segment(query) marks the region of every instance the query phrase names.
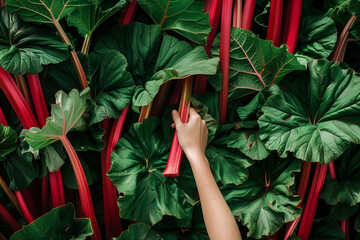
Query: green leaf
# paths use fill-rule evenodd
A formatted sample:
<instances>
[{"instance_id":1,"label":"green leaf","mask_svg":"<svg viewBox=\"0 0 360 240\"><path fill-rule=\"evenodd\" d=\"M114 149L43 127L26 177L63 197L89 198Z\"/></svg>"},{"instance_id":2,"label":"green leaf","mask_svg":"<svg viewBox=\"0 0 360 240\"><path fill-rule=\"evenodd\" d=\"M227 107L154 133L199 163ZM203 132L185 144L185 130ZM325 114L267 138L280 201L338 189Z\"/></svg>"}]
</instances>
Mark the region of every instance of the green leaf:
<instances>
[{"instance_id":1,"label":"green leaf","mask_svg":"<svg viewBox=\"0 0 360 240\"><path fill-rule=\"evenodd\" d=\"M192 75L202 74L209 75L216 74L219 58L213 58L209 59L203 47L192 48L189 43L177 39L166 34L161 35L160 27L138 23L131 24L114 28L107 34L100 38L95 47L96 51L117 50L124 54L127 60L129 65L127 69L131 74L136 84L135 94L133 98L133 102L135 106L144 106L149 104L153 99L159 90L160 86L168 81L176 79L182 79Z\"/></svg>"},{"instance_id":2,"label":"green leaf","mask_svg":"<svg viewBox=\"0 0 360 240\"><path fill-rule=\"evenodd\" d=\"M305 66L301 65L297 60L295 56L288 52L286 45L283 45L279 48L273 46L271 41L263 40L250 31L239 28L231 28L230 45L230 57L229 80L228 100L231 101L262 90L267 86L279 83L285 76L287 74L295 70L304 70ZM213 56L219 56L220 40L220 34L215 39L213 44L212 53Z\"/></svg>"},{"instance_id":3,"label":"green leaf","mask_svg":"<svg viewBox=\"0 0 360 240\"><path fill-rule=\"evenodd\" d=\"M264 91L265 93L264 89L263 91L256 94L250 102L246 105L237 107L237 113L241 120L246 121L244 120L249 120L252 118L256 118L258 112L261 108L261 107L264 103L266 98L264 95Z\"/></svg>"},{"instance_id":4,"label":"green leaf","mask_svg":"<svg viewBox=\"0 0 360 240\"><path fill-rule=\"evenodd\" d=\"M309 240L321 240L325 239L330 240L342 240L346 237L345 236L339 225L334 219L328 218L324 218L322 219L318 219L314 220L313 225L311 229L310 236Z\"/></svg>"},{"instance_id":5,"label":"green leaf","mask_svg":"<svg viewBox=\"0 0 360 240\"><path fill-rule=\"evenodd\" d=\"M336 180L327 175L323 190L320 196L321 198L325 199L326 203L331 205L335 205L339 203L344 204L351 206L354 206L360 203L360 165L359 161L360 155L360 150L358 145L352 144L350 148L343 154L341 158L336 162L337 178Z\"/></svg>"},{"instance_id":6,"label":"green leaf","mask_svg":"<svg viewBox=\"0 0 360 240\"><path fill-rule=\"evenodd\" d=\"M305 17L301 19L300 31L297 44L297 54L302 54L316 59L321 58L327 58L332 52L334 48L337 41L337 31L335 23L331 18L324 16L314 16L310 15Z\"/></svg>"},{"instance_id":7,"label":"green leaf","mask_svg":"<svg viewBox=\"0 0 360 240\"><path fill-rule=\"evenodd\" d=\"M190 0L177 1L167 0L163 1L151 0L139 0L138 2L142 8L146 11L155 23L160 25L162 30L166 31L168 30L172 30L178 33L192 41L198 44L206 45L207 41L207 37L210 32L211 28L209 24L209 14L204 12L204 1Z\"/></svg>"},{"instance_id":8,"label":"green leaf","mask_svg":"<svg viewBox=\"0 0 360 240\"><path fill-rule=\"evenodd\" d=\"M254 21L259 25L266 28L268 27L270 5L270 1L268 1L265 7L264 7L262 12L254 17Z\"/></svg>"},{"instance_id":9,"label":"green leaf","mask_svg":"<svg viewBox=\"0 0 360 240\"><path fill-rule=\"evenodd\" d=\"M212 170L216 181L220 181L224 184L233 184L237 185L242 184L248 179L248 172L247 168L252 165L252 161L243 155L239 150L230 148L227 147L227 139L220 137L222 138L216 138L211 142L206 151L206 155L210 164Z\"/></svg>"},{"instance_id":10,"label":"green leaf","mask_svg":"<svg viewBox=\"0 0 360 240\"><path fill-rule=\"evenodd\" d=\"M99 4L91 3L88 5L82 6L78 8L70 14L67 18L67 22L69 26L73 26L77 28L79 32L82 36L90 35L105 21L112 16L117 12L126 4L127 0L121 0L110 8L105 10L103 10Z\"/></svg>"},{"instance_id":11,"label":"green leaf","mask_svg":"<svg viewBox=\"0 0 360 240\"><path fill-rule=\"evenodd\" d=\"M130 129L118 142L115 147L112 157L112 165L107 175L117 188L119 193L118 203L120 210L120 217L153 225L161 220L164 215L175 216L178 220L187 216L187 212L196 203L197 192L195 183L189 163L183 158L180 170L180 176L176 178L167 178L162 175L167 163L172 140L172 133L169 129L172 121L167 113L167 117L160 122L157 118L144 119L143 124L136 123L132 125Z\"/></svg>"},{"instance_id":12,"label":"green leaf","mask_svg":"<svg viewBox=\"0 0 360 240\"><path fill-rule=\"evenodd\" d=\"M283 88L276 86L270 88L271 95L266 101L261 110L263 114L258 120L260 131L260 137L264 142L266 147L271 150L277 150L281 157L286 157L288 152L294 152L295 157L310 162L319 162L323 164L329 163L339 157L349 146L351 142L360 143L360 124L358 120L360 117L360 78L355 76L353 70L349 69L344 70L340 68L338 63L329 62L325 60L315 60L308 65L309 71L296 77L293 82L289 80Z\"/></svg>"},{"instance_id":13,"label":"green leaf","mask_svg":"<svg viewBox=\"0 0 360 240\"><path fill-rule=\"evenodd\" d=\"M330 212L329 216L332 217L338 221L341 221L346 219L352 216L358 211L359 205L351 206L347 206L349 205L339 203L331 208L331 212Z\"/></svg>"},{"instance_id":14,"label":"green leaf","mask_svg":"<svg viewBox=\"0 0 360 240\"><path fill-rule=\"evenodd\" d=\"M64 17L79 7L88 5L89 1L77 0L25 0L6 0L6 9L11 12L15 12L19 14L24 21L40 23L52 23L60 21Z\"/></svg>"},{"instance_id":15,"label":"green leaf","mask_svg":"<svg viewBox=\"0 0 360 240\"><path fill-rule=\"evenodd\" d=\"M63 150L62 144L58 142L56 142L51 145L47 146L44 150L44 157L46 165L49 171L50 172L54 172L58 170L62 167L64 163L64 158L65 160L66 156Z\"/></svg>"},{"instance_id":16,"label":"green leaf","mask_svg":"<svg viewBox=\"0 0 360 240\"><path fill-rule=\"evenodd\" d=\"M256 161L254 165L249 168L249 179L241 185L237 186L226 186L222 188L223 195L234 215L238 219L249 229L248 236L254 238L258 239L264 236L270 235L276 232L282 227L283 223L289 222L294 220L300 215L301 211L297 206L300 201L299 197L293 195L289 188L294 184L295 177L294 172L300 172L301 166L301 161L294 159L278 159L275 155L270 155L270 157L261 161Z\"/></svg>"},{"instance_id":17,"label":"green leaf","mask_svg":"<svg viewBox=\"0 0 360 240\"><path fill-rule=\"evenodd\" d=\"M4 7L0 11L0 64L4 69L4 70L16 75L28 73L34 74L42 71L44 65L53 64L61 62L68 58L68 46L62 42L60 37L56 35L53 29L47 27L25 24L16 14L7 12Z\"/></svg>"},{"instance_id":18,"label":"green leaf","mask_svg":"<svg viewBox=\"0 0 360 240\"><path fill-rule=\"evenodd\" d=\"M17 147L16 142L17 144L17 139L18 137L16 133L11 127L0 124L0 161L3 160L5 160L7 155L14 151Z\"/></svg>"},{"instance_id":19,"label":"green leaf","mask_svg":"<svg viewBox=\"0 0 360 240\"><path fill-rule=\"evenodd\" d=\"M25 225L23 229L18 231L12 235L11 240L42 239L75 239L80 240L92 235L93 232L91 226L90 220L83 218L84 219L75 218L75 209L72 204L68 204L57 208L55 208L48 213L37 219L29 225Z\"/></svg>"},{"instance_id":20,"label":"green leaf","mask_svg":"<svg viewBox=\"0 0 360 240\"><path fill-rule=\"evenodd\" d=\"M73 128L77 128L84 124L84 120L81 118L86 109L86 101L89 97L89 89L85 89L80 94L77 89L73 89L68 95L61 91L57 92L56 97L56 104L52 105L51 113L51 117L47 119L46 125L41 129L35 128L31 128L27 133L25 138L27 142L33 150L37 150L46 147L55 142L63 138L65 138L67 133Z\"/></svg>"},{"instance_id":21,"label":"green leaf","mask_svg":"<svg viewBox=\"0 0 360 240\"><path fill-rule=\"evenodd\" d=\"M162 238L157 234L155 230L151 229L151 226L148 225L143 223L134 223L136 224L131 224L127 230L123 232L122 233L118 238L115 239L119 240L161 240Z\"/></svg>"}]
</instances>

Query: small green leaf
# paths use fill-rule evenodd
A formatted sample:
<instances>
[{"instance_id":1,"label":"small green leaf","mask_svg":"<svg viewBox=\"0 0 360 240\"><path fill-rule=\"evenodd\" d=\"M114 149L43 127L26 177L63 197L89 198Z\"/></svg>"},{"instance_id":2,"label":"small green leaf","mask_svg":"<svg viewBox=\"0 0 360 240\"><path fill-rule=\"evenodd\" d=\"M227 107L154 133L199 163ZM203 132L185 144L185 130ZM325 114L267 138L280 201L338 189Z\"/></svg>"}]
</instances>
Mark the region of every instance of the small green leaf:
<instances>
[{"instance_id":1,"label":"small green leaf","mask_svg":"<svg viewBox=\"0 0 360 240\"><path fill-rule=\"evenodd\" d=\"M6 0L6 9L11 12L16 12L21 16L23 20L30 22L45 23L52 23L60 21L64 17L79 7L88 5L89 1L77 0L25 0Z\"/></svg>"},{"instance_id":2,"label":"small green leaf","mask_svg":"<svg viewBox=\"0 0 360 240\"><path fill-rule=\"evenodd\" d=\"M264 236L270 235L276 232L281 228L283 224L294 220L300 216L301 210L297 206L300 201L299 197L294 195L289 189L294 183L295 178L294 173L300 172L301 166L301 161L294 159L278 159L275 155L270 155L270 157L261 161L256 161L254 165L249 168L249 179L241 185L237 186L232 186L228 185L222 188L223 195L234 215L238 219L249 229L248 236L254 238L258 239Z\"/></svg>"},{"instance_id":3,"label":"small green leaf","mask_svg":"<svg viewBox=\"0 0 360 240\"><path fill-rule=\"evenodd\" d=\"M230 57L229 80L228 100L231 101L262 90L267 86L279 83L285 76L287 74L295 70L304 70L305 66L301 65L297 60L295 56L288 52L287 46L283 45L279 48L273 46L271 41L263 40L250 31L239 28L231 28L230 45ZM219 56L220 42L220 34L215 39L213 44L212 53L213 56Z\"/></svg>"},{"instance_id":4,"label":"small green leaf","mask_svg":"<svg viewBox=\"0 0 360 240\"><path fill-rule=\"evenodd\" d=\"M17 144L17 139L18 137L16 133L11 127L0 124L0 161L6 159L6 155L7 155L14 151L17 147L16 142Z\"/></svg>"},{"instance_id":5,"label":"small green leaf","mask_svg":"<svg viewBox=\"0 0 360 240\"><path fill-rule=\"evenodd\" d=\"M68 58L68 46L62 42L60 37L56 35L53 29L47 27L31 25L24 23L16 14L7 12L5 8L1 8L0 12L0 64L4 69L4 70L16 75L28 73L34 74L42 71L44 65L53 64L61 62Z\"/></svg>"},{"instance_id":6,"label":"small green leaf","mask_svg":"<svg viewBox=\"0 0 360 240\"><path fill-rule=\"evenodd\" d=\"M295 157L310 162L319 162L323 164L329 163L339 157L349 146L351 142L360 143L360 124L358 120L360 117L360 78L355 76L354 70L348 69L345 70L340 68L338 63L329 62L325 60L315 60L308 65L309 71L299 75L291 80L284 82L284 87L272 86L270 89L271 95L266 101L261 110L263 114L258 120L260 131L260 137L264 142L266 147L271 150L277 150L281 157L286 157L289 152L294 152Z\"/></svg>"},{"instance_id":7,"label":"small green leaf","mask_svg":"<svg viewBox=\"0 0 360 240\"><path fill-rule=\"evenodd\" d=\"M58 142L51 144L44 149L44 154L45 162L49 172L54 172L58 170L63 166L66 156L63 150L63 145Z\"/></svg>"},{"instance_id":8,"label":"small green leaf","mask_svg":"<svg viewBox=\"0 0 360 240\"><path fill-rule=\"evenodd\" d=\"M93 233L91 226L90 220L83 218L84 219L75 218L75 209L71 203L54 209L53 209L48 213L40 217L30 224L23 227L23 229L16 232L11 236L11 240L21 240L44 239L75 239L80 240L92 235Z\"/></svg>"},{"instance_id":9,"label":"small green leaf","mask_svg":"<svg viewBox=\"0 0 360 240\"><path fill-rule=\"evenodd\" d=\"M151 226L148 225L143 223L134 223L136 224L131 224L127 230L121 233L121 235L115 240L162 240L162 238L157 234L155 230L151 229Z\"/></svg>"},{"instance_id":10,"label":"small green leaf","mask_svg":"<svg viewBox=\"0 0 360 240\"><path fill-rule=\"evenodd\" d=\"M126 4L127 0L121 0L110 8L105 10L103 10L99 4L91 3L89 5L81 6L71 13L67 18L67 22L69 26L73 26L77 28L79 32L82 36L90 35L105 21L112 16L117 12Z\"/></svg>"},{"instance_id":11,"label":"small green leaf","mask_svg":"<svg viewBox=\"0 0 360 240\"><path fill-rule=\"evenodd\" d=\"M52 105L51 113L51 117L47 119L46 125L41 129L35 128L31 128L27 133L25 138L27 142L33 150L37 150L46 147L55 142L61 139L66 137L66 135L72 128L76 128L84 124L83 119L81 118L86 109L86 101L89 97L89 89L86 89L79 93L78 90L74 89L68 95L61 91L57 92L56 97L56 104Z\"/></svg>"},{"instance_id":12,"label":"small green leaf","mask_svg":"<svg viewBox=\"0 0 360 240\"><path fill-rule=\"evenodd\" d=\"M160 25L162 30L172 30L182 35L192 41L198 44L206 45L207 41L207 37L210 32L211 28L209 24L209 14L204 12L204 2L197 0L187 0L177 1L167 0L163 1L149 0L139 0L138 2L143 9L147 12L155 23Z\"/></svg>"},{"instance_id":13,"label":"small green leaf","mask_svg":"<svg viewBox=\"0 0 360 240\"><path fill-rule=\"evenodd\" d=\"M170 114L167 114L161 123L157 118L144 119L142 124L137 123L133 124L130 129L117 143L114 150L111 167L107 175L117 188L119 193L118 203L120 210L120 217L153 225L161 220L164 215L175 216L178 220L187 216L187 211L192 208L196 201L197 192L195 183L190 166L186 159L183 159L180 170L180 176L176 178L167 178L162 175L167 163L172 140L172 133L169 129L171 123Z\"/></svg>"},{"instance_id":14,"label":"small green leaf","mask_svg":"<svg viewBox=\"0 0 360 240\"><path fill-rule=\"evenodd\" d=\"M259 25L266 28L268 27L269 14L270 6L270 1L268 1L265 7L264 7L262 12L254 17L254 21Z\"/></svg>"}]
</instances>

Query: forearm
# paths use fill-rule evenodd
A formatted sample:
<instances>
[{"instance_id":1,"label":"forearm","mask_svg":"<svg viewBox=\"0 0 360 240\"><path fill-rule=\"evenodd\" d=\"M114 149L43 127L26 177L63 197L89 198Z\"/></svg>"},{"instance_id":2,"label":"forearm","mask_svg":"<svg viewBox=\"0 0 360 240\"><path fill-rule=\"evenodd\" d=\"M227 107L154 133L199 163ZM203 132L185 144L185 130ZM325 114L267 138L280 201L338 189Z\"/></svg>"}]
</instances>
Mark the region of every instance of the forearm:
<instances>
[{"instance_id":1,"label":"forearm","mask_svg":"<svg viewBox=\"0 0 360 240\"><path fill-rule=\"evenodd\" d=\"M213 176L208 162L204 154L196 153L191 154L186 154L189 160L193 171L200 198L201 205L205 223L209 236L211 240L225 239L232 240L236 240L241 239L241 235L235 220L216 183Z\"/></svg>"}]
</instances>

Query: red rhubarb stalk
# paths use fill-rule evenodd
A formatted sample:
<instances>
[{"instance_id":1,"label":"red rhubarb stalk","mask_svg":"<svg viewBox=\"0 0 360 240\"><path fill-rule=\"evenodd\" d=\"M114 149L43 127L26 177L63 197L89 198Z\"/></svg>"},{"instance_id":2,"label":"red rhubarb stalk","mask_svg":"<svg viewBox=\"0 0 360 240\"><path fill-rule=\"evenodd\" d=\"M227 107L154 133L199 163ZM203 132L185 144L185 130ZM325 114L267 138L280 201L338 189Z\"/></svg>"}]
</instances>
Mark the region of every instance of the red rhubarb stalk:
<instances>
[{"instance_id":1,"label":"red rhubarb stalk","mask_svg":"<svg viewBox=\"0 0 360 240\"><path fill-rule=\"evenodd\" d=\"M42 214L46 213L49 209L49 196L48 192L49 186L49 178L48 174L41 178L41 190L42 188L41 197L41 212Z\"/></svg>"},{"instance_id":2,"label":"red rhubarb stalk","mask_svg":"<svg viewBox=\"0 0 360 240\"><path fill-rule=\"evenodd\" d=\"M28 224L34 221L34 219L31 214L26 204L22 194L19 190L15 190L15 194L19 203L21 209L23 213L24 217Z\"/></svg>"},{"instance_id":3,"label":"red rhubarb stalk","mask_svg":"<svg viewBox=\"0 0 360 240\"><path fill-rule=\"evenodd\" d=\"M1 203L0 206L0 219L14 231L17 231L21 229L22 227L19 223L7 210Z\"/></svg>"},{"instance_id":4,"label":"red rhubarb stalk","mask_svg":"<svg viewBox=\"0 0 360 240\"><path fill-rule=\"evenodd\" d=\"M235 0L233 14L233 22L232 26L235 27L240 28L242 24L242 0Z\"/></svg>"},{"instance_id":5,"label":"red rhubarb stalk","mask_svg":"<svg viewBox=\"0 0 360 240\"><path fill-rule=\"evenodd\" d=\"M302 0L292 0L288 9L289 11L290 9L290 14L288 14L289 18L289 19L286 20L289 22L288 29L286 29L287 33L285 37L285 42L288 47L289 47L289 52L294 53L296 46L299 29L301 13Z\"/></svg>"},{"instance_id":6,"label":"red rhubarb stalk","mask_svg":"<svg viewBox=\"0 0 360 240\"><path fill-rule=\"evenodd\" d=\"M157 107L156 108L152 108L151 111L150 115L152 116L161 117L167 104L166 103L171 86L171 80L160 86L159 92L156 95L153 101L153 105Z\"/></svg>"},{"instance_id":7,"label":"red rhubarb stalk","mask_svg":"<svg viewBox=\"0 0 360 240\"><path fill-rule=\"evenodd\" d=\"M346 47L347 39L349 34L349 30L356 20L358 18L355 16L351 16L341 33L337 42L337 45L334 52L333 60L337 62L342 62L343 60Z\"/></svg>"},{"instance_id":8,"label":"red rhubarb stalk","mask_svg":"<svg viewBox=\"0 0 360 240\"><path fill-rule=\"evenodd\" d=\"M24 217L23 213L17 200L15 196L1 176L0 177L0 186L3 191L13 204L19 213L20 215ZM4 123L3 125L5 125Z\"/></svg>"},{"instance_id":9,"label":"red rhubarb stalk","mask_svg":"<svg viewBox=\"0 0 360 240\"><path fill-rule=\"evenodd\" d=\"M241 28L243 29L250 30L253 18L254 10L255 10L256 0L245 0L243 10L243 15L242 24Z\"/></svg>"},{"instance_id":10,"label":"red rhubarb stalk","mask_svg":"<svg viewBox=\"0 0 360 240\"><path fill-rule=\"evenodd\" d=\"M180 80L177 80L173 92L169 101L169 105L173 105L178 103L181 96L182 90L184 85L184 81Z\"/></svg>"},{"instance_id":11,"label":"red rhubarb stalk","mask_svg":"<svg viewBox=\"0 0 360 240\"><path fill-rule=\"evenodd\" d=\"M232 10L233 0L224 0L223 2L221 18L221 22L220 45L220 68L223 78L222 87L219 93L219 120L220 124L224 124L226 121L227 106L228 88L229 69L230 47L231 22L232 16Z\"/></svg>"},{"instance_id":12,"label":"red rhubarb stalk","mask_svg":"<svg viewBox=\"0 0 360 240\"><path fill-rule=\"evenodd\" d=\"M66 136L60 137L60 139L68 155L73 168L77 184L79 191L81 201L82 209L84 212L84 216L90 219L91 223L94 233L92 236L93 239L100 240L101 236L99 228L96 219L95 215L92 201L89 188L85 174L79 159L74 149L69 141Z\"/></svg>"},{"instance_id":13,"label":"red rhubarb stalk","mask_svg":"<svg viewBox=\"0 0 360 240\"><path fill-rule=\"evenodd\" d=\"M8 125L4 114L0 106L0 124L7 126Z\"/></svg>"},{"instance_id":14,"label":"red rhubarb stalk","mask_svg":"<svg viewBox=\"0 0 360 240\"><path fill-rule=\"evenodd\" d=\"M283 0L271 0L270 9L270 14L268 28L266 40L272 40L274 46L278 46L279 44L282 18L283 6Z\"/></svg>"},{"instance_id":15,"label":"red rhubarb stalk","mask_svg":"<svg viewBox=\"0 0 360 240\"><path fill-rule=\"evenodd\" d=\"M133 20L135 16L136 11L138 4L137 5L137 0L133 0L129 3L128 3L124 10L124 12L121 17L119 22L121 25L125 25L130 24Z\"/></svg>"},{"instance_id":16,"label":"red rhubarb stalk","mask_svg":"<svg viewBox=\"0 0 360 240\"><path fill-rule=\"evenodd\" d=\"M16 83L18 87L23 95L26 101L32 110L32 111L34 110L34 106L32 102L28 86L27 85L24 75L15 75L15 77Z\"/></svg>"},{"instance_id":17,"label":"red rhubarb stalk","mask_svg":"<svg viewBox=\"0 0 360 240\"><path fill-rule=\"evenodd\" d=\"M180 165L182 156L182 150L178 141L177 133L176 129L175 131L170 152L167 164L165 170L162 174L166 177L177 177L179 174ZM192 76L185 79L179 107L179 112L182 122L186 123L188 120L189 113L190 109L190 101L193 81L193 77Z\"/></svg>"}]
</instances>

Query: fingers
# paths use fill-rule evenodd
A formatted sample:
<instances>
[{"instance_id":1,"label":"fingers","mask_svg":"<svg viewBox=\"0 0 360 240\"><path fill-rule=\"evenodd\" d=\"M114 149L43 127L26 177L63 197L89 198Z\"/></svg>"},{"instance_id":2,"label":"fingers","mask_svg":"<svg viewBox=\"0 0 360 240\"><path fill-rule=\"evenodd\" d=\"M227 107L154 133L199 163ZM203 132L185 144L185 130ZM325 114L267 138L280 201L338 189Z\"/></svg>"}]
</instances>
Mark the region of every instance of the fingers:
<instances>
[{"instance_id":1,"label":"fingers","mask_svg":"<svg viewBox=\"0 0 360 240\"><path fill-rule=\"evenodd\" d=\"M174 122L174 126L171 127L179 126L183 124L182 122L179 114L178 111L174 110L172 112L172 117Z\"/></svg>"},{"instance_id":2,"label":"fingers","mask_svg":"<svg viewBox=\"0 0 360 240\"><path fill-rule=\"evenodd\" d=\"M190 108L189 117L189 121L192 119L200 119L201 118L199 114L198 114L194 108Z\"/></svg>"}]
</instances>

